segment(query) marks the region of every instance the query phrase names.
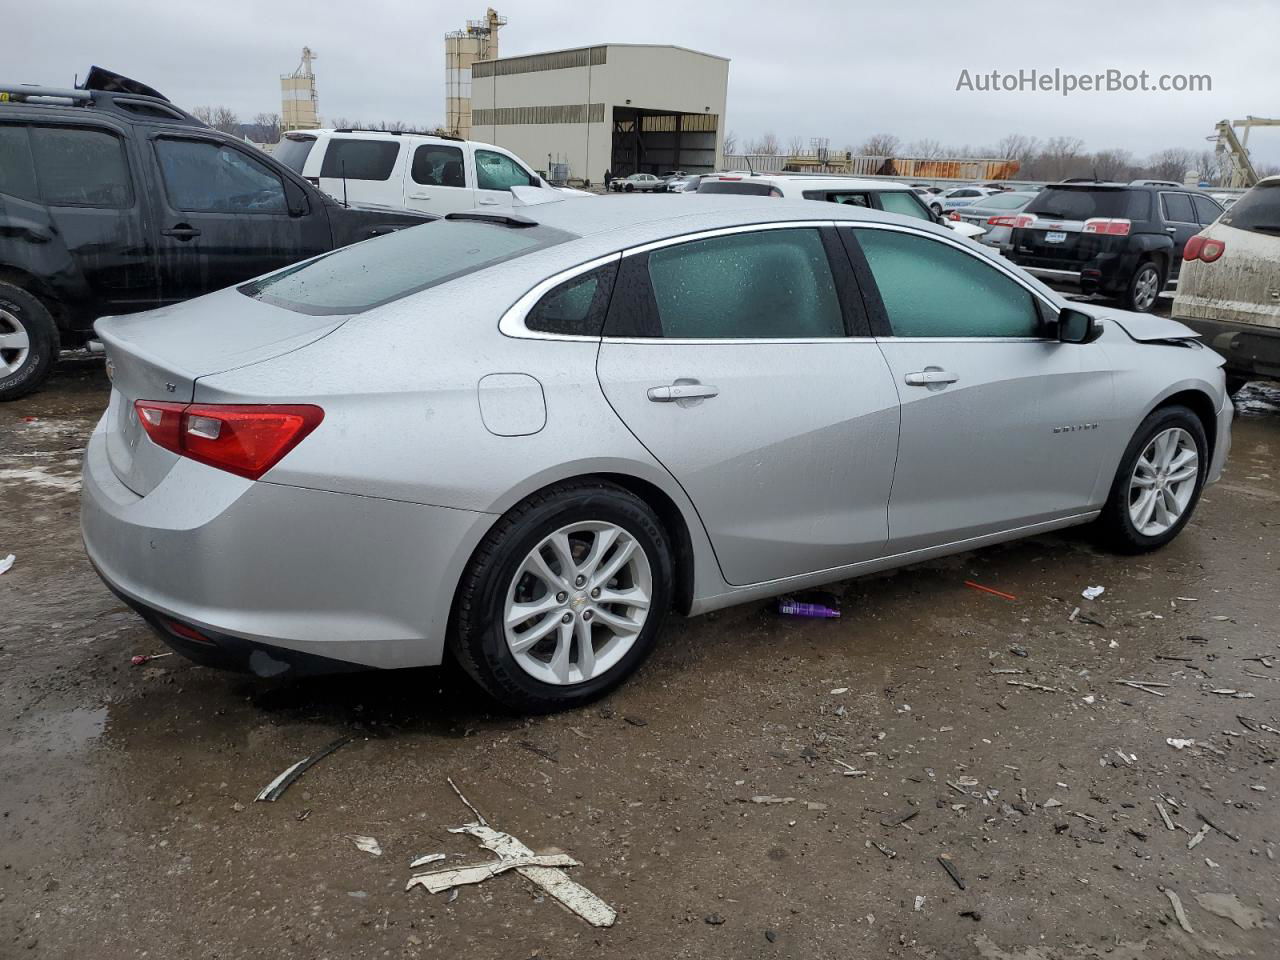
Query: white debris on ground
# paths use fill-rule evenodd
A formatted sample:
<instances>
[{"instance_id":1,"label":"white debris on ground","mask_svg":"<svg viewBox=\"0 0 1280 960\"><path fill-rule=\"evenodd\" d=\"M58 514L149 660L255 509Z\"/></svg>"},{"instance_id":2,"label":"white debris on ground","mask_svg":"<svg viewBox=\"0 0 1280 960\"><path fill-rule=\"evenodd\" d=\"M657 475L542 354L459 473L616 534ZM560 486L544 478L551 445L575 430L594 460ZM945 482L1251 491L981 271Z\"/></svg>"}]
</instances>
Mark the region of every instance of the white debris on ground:
<instances>
[{"instance_id":1,"label":"white debris on ground","mask_svg":"<svg viewBox=\"0 0 1280 960\"><path fill-rule=\"evenodd\" d=\"M0 575L11 569L16 561L15 555L10 554L0 559Z\"/></svg>"},{"instance_id":2,"label":"white debris on ground","mask_svg":"<svg viewBox=\"0 0 1280 960\"><path fill-rule=\"evenodd\" d=\"M357 835L350 835L348 838L361 850L376 856L382 856L382 850L377 840L373 837Z\"/></svg>"},{"instance_id":3,"label":"white debris on ground","mask_svg":"<svg viewBox=\"0 0 1280 960\"><path fill-rule=\"evenodd\" d=\"M1102 595L1105 591L1105 587L1099 585L1097 586L1087 586L1082 592L1082 596L1088 600L1093 600Z\"/></svg>"}]
</instances>

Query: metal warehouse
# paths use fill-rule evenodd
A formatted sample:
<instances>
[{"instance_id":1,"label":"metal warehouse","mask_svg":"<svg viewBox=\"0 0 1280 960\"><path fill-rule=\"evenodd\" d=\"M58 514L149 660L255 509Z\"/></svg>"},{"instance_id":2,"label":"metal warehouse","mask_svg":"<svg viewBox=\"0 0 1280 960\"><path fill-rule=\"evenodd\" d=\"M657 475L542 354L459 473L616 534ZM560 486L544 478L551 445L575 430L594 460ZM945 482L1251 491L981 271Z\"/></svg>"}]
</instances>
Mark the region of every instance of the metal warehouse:
<instances>
[{"instance_id":1,"label":"metal warehouse","mask_svg":"<svg viewBox=\"0 0 1280 960\"><path fill-rule=\"evenodd\" d=\"M474 62L471 75L472 138L503 146L559 179L601 183L607 169L616 177L638 172L661 174L668 171L707 172L717 169L722 162L729 59L670 45L605 44L596 46Z\"/></svg>"}]
</instances>

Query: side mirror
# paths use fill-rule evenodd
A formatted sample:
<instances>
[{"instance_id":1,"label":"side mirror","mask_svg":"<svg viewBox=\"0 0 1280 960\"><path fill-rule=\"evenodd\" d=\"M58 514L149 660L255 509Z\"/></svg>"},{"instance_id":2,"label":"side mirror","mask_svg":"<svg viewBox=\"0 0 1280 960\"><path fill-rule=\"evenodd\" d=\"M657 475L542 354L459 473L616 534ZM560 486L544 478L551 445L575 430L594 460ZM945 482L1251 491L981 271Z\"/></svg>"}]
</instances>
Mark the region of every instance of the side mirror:
<instances>
[{"instance_id":1,"label":"side mirror","mask_svg":"<svg viewBox=\"0 0 1280 960\"><path fill-rule=\"evenodd\" d=\"M1057 321L1059 342L1080 344L1092 341L1100 329L1097 322L1092 316L1081 311L1065 307L1059 314Z\"/></svg>"},{"instance_id":2,"label":"side mirror","mask_svg":"<svg viewBox=\"0 0 1280 960\"><path fill-rule=\"evenodd\" d=\"M290 216L295 218L305 216L310 212L310 206L307 194L301 187L290 179L284 178L284 185L288 212Z\"/></svg>"}]
</instances>

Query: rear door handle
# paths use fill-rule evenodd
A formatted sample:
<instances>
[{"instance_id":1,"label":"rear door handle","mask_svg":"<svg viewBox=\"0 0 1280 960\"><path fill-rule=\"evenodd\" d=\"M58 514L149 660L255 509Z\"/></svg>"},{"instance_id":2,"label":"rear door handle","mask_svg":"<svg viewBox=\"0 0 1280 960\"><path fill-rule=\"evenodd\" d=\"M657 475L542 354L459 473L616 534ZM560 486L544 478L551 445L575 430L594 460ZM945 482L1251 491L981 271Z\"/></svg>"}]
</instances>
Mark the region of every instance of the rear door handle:
<instances>
[{"instance_id":1,"label":"rear door handle","mask_svg":"<svg viewBox=\"0 0 1280 960\"><path fill-rule=\"evenodd\" d=\"M648 389L647 394L649 400L655 402L667 402L696 401L712 398L718 395L719 391L717 387L686 380L667 385L652 387Z\"/></svg>"},{"instance_id":2,"label":"rear door handle","mask_svg":"<svg viewBox=\"0 0 1280 960\"><path fill-rule=\"evenodd\" d=\"M916 386L945 385L956 382L959 377L939 368L934 367L918 372L907 373L904 377L904 381L907 385Z\"/></svg>"},{"instance_id":3,"label":"rear door handle","mask_svg":"<svg viewBox=\"0 0 1280 960\"><path fill-rule=\"evenodd\" d=\"M184 241L192 239L201 235L200 230L184 223L179 223L173 227L162 231L162 235Z\"/></svg>"},{"instance_id":4,"label":"rear door handle","mask_svg":"<svg viewBox=\"0 0 1280 960\"><path fill-rule=\"evenodd\" d=\"M479 198L478 205L498 205L499 201L497 199L488 197Z\"/></svg>"},{"instance_id":5,"label":"rear door handle","mask_svg":"<svg viewBox=\"0 0 1280 960\"><path fill-rule=\"evenodd\" d=\"M426 193L414 193L409 195L409 199L420 200L427 200L431 199L431 195Z\"/></svg>"}]
</instances>

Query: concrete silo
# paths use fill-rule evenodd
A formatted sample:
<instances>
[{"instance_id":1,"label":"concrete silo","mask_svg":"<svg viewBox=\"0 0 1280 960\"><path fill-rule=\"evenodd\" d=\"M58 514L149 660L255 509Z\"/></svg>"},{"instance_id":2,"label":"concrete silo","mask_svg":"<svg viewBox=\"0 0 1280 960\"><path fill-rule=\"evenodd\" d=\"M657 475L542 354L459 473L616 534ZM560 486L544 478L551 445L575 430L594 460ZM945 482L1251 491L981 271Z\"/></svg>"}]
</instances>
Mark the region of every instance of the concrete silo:
<instances>
[{"instance_id":1,"label":"concrete silo","mask_svg":"<svg viewBox=\"0 0 1280 960\"><path fill-rule=\"evenodd\" d=\"M317 93L311 63L318 56L308 47L303 47L300 65L293 73L281 76L282 107L281 108L282 131L317 129L320 125Z\"/></svg>"},{"instance_id":2,"label":"concrete silo","mask_svg":"<svg viewBox=\"0 0 1280 960\"><path fill-rule=\"evenodd\" d=\"M498 30L508 22L490 7L483 20L468 21L465 28L448 33L445 38L446 93L445 104L445 128L450 133L465 139L470 138L472 125L471 89L472 81L472 66L476 61L496 59L498 55Z\"/></svg>"}]
</instances>

